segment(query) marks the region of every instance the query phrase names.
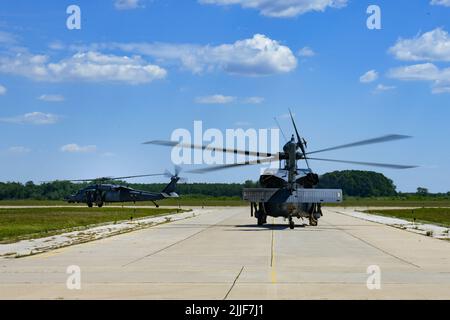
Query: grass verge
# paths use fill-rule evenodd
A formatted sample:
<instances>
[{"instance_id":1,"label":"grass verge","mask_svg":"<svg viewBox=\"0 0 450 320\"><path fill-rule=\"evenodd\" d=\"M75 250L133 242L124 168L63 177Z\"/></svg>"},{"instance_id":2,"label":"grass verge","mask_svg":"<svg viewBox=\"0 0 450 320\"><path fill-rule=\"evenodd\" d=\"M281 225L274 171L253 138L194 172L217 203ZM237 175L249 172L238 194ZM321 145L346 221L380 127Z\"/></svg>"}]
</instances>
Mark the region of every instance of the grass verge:
<instances>
[{"instance_id":1,"label":"grass verge","mask_svg":"<svg viewBox=\"0 0 450 320\"><path fill-rule=\"evenodd\" d=\"M158 202L159 205L164 206L240 206L248 206L247 202L242 200L238 197L183 197L178 198L166 199ZM86 204L68 204L67 202L56 200L0 200L0 206L75 206L86 207ZM136 207L143 206L154 206L153 202L136 202L136 204L132 203L107 203L106 206L132 206L136 205Z\"/></svg>"},{"instance_id":2,"label":"grass verge","mask_svg":"<svg viewBox=\"0 0 450 320\"><path fill-rule=\"evenodd\" d=\"M71 208L57 207L55 208L24 208L0 209L0 243L8 243L26 239L36 238L49 236L77 229L83 227L110 222L112 223L120 221L128 220L132 217L134 219L155 216L172 213L177 211L181 212L186 210L181 210L174 208L154 208L150 209L138 208L136 210L128 208Z\"/></svg>"},{"instance_id":3,"label":"grass verge","mask_svg":"<svg viewBox=\"0 0 450 320\"><path fill-rule=\"evenodd\" d=\"M438 225L446 227L450 227L450 208L421 208L419 209L412 209L390 210L383 210L379 209L373 210L368 210L364 212L368 213L375 214L383 216L393 217L402 219L410 221L414 221L422 223L429 223Z\"/></svg>"}]
</instances>

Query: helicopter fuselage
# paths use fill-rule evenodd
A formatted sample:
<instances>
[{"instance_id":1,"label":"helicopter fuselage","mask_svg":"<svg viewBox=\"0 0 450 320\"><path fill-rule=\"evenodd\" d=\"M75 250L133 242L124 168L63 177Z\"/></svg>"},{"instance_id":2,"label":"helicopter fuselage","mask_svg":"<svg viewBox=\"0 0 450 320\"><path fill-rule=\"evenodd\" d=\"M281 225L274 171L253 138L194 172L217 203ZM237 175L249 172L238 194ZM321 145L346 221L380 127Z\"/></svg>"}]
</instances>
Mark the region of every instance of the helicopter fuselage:
<instances>
[{"instance_id":1,"label":"helicopter fuselage","mask_svg":"<svg viewBox=\"0 0 450 320\"><path fill-rule=\"evenodd\" d=\"M175 185L179 178L174 178L162 192L152 192L137 190L127 187L119 185L105 184L98 184L89 186L78 191L76 194L68 196L65 200L70 203L86 203L90 208L95 204L100 207L104 205L104 203L115 203L132 202L149 201L153 202L164 199L178 197L174 190Z\"/></svg>"},{"instance_id":2,"label":"helicopter fuselage","mask_svg":"<svg viewBox=\"0 0 450 320\"><path fill-rule=\"evenodd\" d=\"M250 201L251 205L251 211L258 220L259 225L265 224L267 216L288 218L291 221L293 217L302 218L308 218L311 225L317 225L318 219L322 216L321 207L321 203L342 202L342 190L338 189L313 189L319 178L308 169L298 169L294 172L294 176L289 178L288 175L293 173L283 169L277 170L267 170L264 174L260 176L260 182L261 188L244 189L244 199ZM293 179L294 183L290 184L288 179Z\"/></svg>"}]
</instances>

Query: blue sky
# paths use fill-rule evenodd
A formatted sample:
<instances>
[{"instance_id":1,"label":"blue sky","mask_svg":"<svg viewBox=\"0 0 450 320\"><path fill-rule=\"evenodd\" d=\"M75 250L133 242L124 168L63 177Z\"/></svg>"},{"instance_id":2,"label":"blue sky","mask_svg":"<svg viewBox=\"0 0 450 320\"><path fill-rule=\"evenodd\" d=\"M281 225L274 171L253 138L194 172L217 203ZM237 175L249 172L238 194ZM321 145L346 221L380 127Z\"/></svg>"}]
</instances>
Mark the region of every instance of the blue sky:
<instances>
[{"instance_id":1,"label":"blue sky","mask_svg":"<svg viewBox=\"0 0 450 320\"><path fill-rule=\"evenodd\" d=\"M329 158L419 165L420 168L405 171L376 169L392 178L400 191L413 191L421 185L437 193L450 191L449 105L450 96L450 0L394 1L297 0L293 1L158 0L46 1L5 0L0 3L0 143L1 181L26 181L159 172L172 167L169 149L140 144L146 140L167 139L176 128L192 129L194 120L202 120L205 128L264 128L275 127L273 116L279 116L284 131L291 133L290 123L284 116L291 107L311 150L392 133L412 135L415 139L330 152L320 156ZM259 168L255 166L200 176L188 175L189 181L236 182L258 178ZM381 9L382 30L368 30L366 7L376 3ZM68 30L66 8L73 3L81 8L81 30ZM314 162L312 167L320 173L335 170L371 168L341 164ZM137 181L162 181L154 178Z\"/></svg>"}]
</instances>

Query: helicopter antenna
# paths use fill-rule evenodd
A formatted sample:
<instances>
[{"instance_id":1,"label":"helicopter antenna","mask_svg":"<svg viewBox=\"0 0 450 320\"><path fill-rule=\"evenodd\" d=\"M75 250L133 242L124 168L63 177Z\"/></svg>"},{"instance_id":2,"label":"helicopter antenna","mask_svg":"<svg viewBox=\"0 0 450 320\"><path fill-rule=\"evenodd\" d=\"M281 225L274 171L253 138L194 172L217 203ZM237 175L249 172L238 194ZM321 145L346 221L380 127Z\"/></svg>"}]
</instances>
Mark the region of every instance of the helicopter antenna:
<instances>
[{"instance_id":1,"label":"helicopter antenna","mask_svg":"<svg viewBox=\"0 0 450 320\"><path fill-rule=\"evenodd\" d=\"M280 125L278 120L277 117L274 117L274 119L278 127L284 138L285 142L287 142L288 141L286 136L283 130Z\"/></svg>"}]
</instances>

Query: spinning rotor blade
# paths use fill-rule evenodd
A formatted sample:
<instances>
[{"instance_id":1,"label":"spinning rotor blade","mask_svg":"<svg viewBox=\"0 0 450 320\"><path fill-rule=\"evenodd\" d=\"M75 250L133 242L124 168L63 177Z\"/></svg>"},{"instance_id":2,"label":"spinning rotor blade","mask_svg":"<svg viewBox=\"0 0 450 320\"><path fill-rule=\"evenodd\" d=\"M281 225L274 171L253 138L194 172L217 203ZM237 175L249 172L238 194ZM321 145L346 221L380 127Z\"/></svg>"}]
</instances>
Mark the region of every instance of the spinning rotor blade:
<instances>
[{"instance_id":1,"label":"spinning rotor blade","mask_svg":"<svg viewBox=\"0 0 450 320\"><path fill-rule=\"evenodd\" d=\"M382 163L362 162L353 161L339 160L329 159L313 158L309 158L307 159L321 161L333 162L344 163L362 165L368 166L381 167L395 169L406 169L417 168L417 166L410 165L406 165L388 164Z\"/></svg>"},{"instance_id":2,"label":"spinning rotor blade","mask_svg":"<svg viewBox=\"0 0 450 320\"><path fill-rule=\"evenodd\" d=\"M270 162L273 161L278 161L278 157L272 157L270 158L253 160L245 162L246 163L239 163L224 165L210 167L199 169L188 171L190 173L206 173L221 170L232 168L249 165L253 165Z\"/></svg>"},{"instance_id":3,"label":"spinning rotor blade","mask_svg":"<svg viewBox=\"0 0 450 320\"><path fill-rule=\"evenodd\" d=\"M180 166L176 165L174 167L174 173L172 173L168 170L166 169L163 175L169 178L175 177L179 177L179 173L183 170L182 169Z\"/></svg>"},{"instance_id":4,"label":"spinning rotor blade","mask_svg":"<svg viewBox=\"0 0 450 320\"><path fill-rule=\"evenodd\" d=\"M402 135L394 134L390 134L392 135L387 135L375 138L360 141L352 143L342 145L328 148L307 153L308 155L322 152L341 149L353 147L366 145L380 143L391 141L404 139L411 138L411 136Z\"/></svg>"},{"instance_id":5,"label":"spinning rotor blade","mask_svg":"<svg viewBox=\"0 0 450 320\"><path fill-rule=\"evenodd\" d=\"M114 178L112 177L100 177L102 178L86 179L77 179L69 180L65 180L63 181L78 182L85 182L98 181L102 181L111 180Z\"/></svg>"},{"instance_id":6,"label":"spinning rotor blade","mask_svg":"<svg viewBox=\"0 0 450 320\"><path fill-rule=\"evenodd\" d=\"M306 157L306 153L304 143L303 145L303 140L300 135L297 128L294 118L290 109L289 108L289 113L296 133L297 139L297 144L300 148L302 152L304 159L307 165L308 169L310 168L308 161Z\"/></svg>"},{"instance_id":7,"label":"spinning rotor blade","mask_svg":"<svg viewBox=\"0 0 450 320\"><path fill-rule=\"evenodd\" d=\"M192 149L207 150L216 151L226 153L232 153L250 156L265 157L270 157L275 156L275 154L269 153L263 153L251 151L225 148L210 146L199 145L186 143L181 143L174 141L155 140L153 141L144 142L143 144L152 144L164 146L175 147L188 148Z\"/></svg>"},{"instance_id":8,"label":"spinning rotor blade","mask_svg":"<svg viewBox=\"0 0 450 320\"><path fill-rule=\"evenodd\" d=\"M156 176L160 176L165 175L161 173L159 174L153 174L137 175L132 176L118 177L114 177L110 179L112 180L116 180L127 179L136 178L145 177Z\"/></svg>"},{"instance_id":9,"label":"spinning rotor blade","mask_svg":"<svg viewBox=\"0 0 450 320\"><path fill-rule=\"evenodd\" d=\"M102 177L91 179L82 179L68 180L66 181L77 182L82 182L99 181L118 180L135 178L144 177L157 176L161 176L165 174L146 174L144 175L125 176L121 177Z\"/></svg>"}]
</instances>

